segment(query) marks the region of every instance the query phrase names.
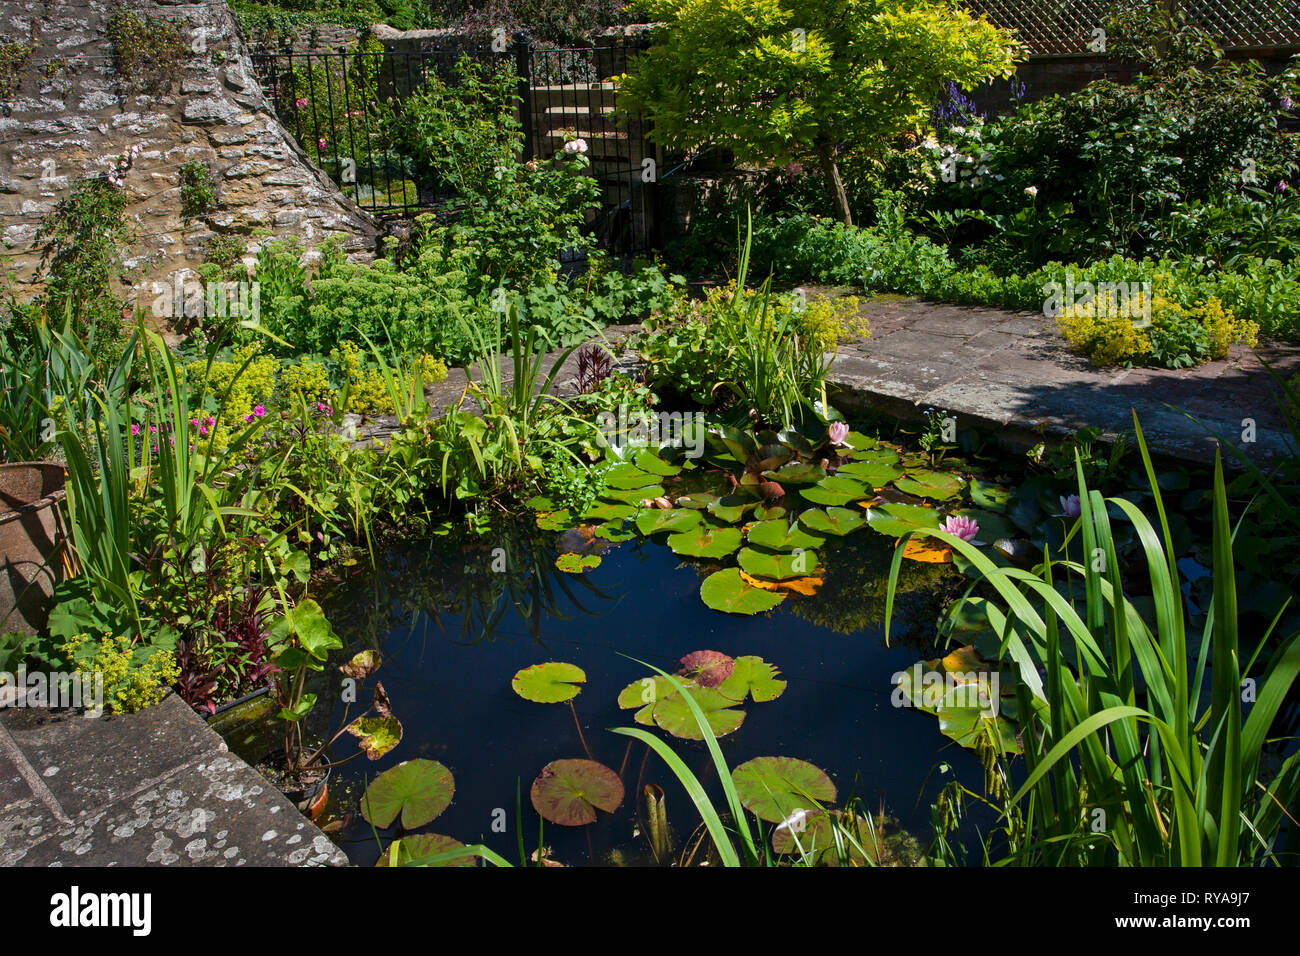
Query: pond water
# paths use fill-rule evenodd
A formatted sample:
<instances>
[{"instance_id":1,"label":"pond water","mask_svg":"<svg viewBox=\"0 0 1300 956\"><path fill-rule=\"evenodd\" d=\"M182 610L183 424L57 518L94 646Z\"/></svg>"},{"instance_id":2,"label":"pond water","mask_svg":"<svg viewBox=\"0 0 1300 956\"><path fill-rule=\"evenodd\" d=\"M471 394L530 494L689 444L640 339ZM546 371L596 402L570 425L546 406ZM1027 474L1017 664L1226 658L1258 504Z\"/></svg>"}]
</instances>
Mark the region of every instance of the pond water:
<instances>
[{"instance_id":1,"label":"pond water","mask_svg":"<svg viewBox=\"0 0 1300 956\"><path fill-rule=\"evenodd\" d=\"M735 657L754 654L777 666L789 686L769 703L745 702L743 725L719 741L729 767L763 755L801 758L823 768L835 783L841 807L854 795L870 810L928 843L931 801L953 776L979 792L983 775L976 757L941 734L932 716L892 705L893 675L935 654L934 619L962 580L949 566L906 562L889 646L885 646L883 613L892 539L866 532L830 542L822 552L825 582L814 596L794 596L769 613L744 618L711 610L700 600L700 580L716 564L686 561L654 540L636 539L605 547L602 564L581 576L555 570L560 536L535 531L521 522L499 533L466 540L440 538L384 553L377 569L359 569L328 596L325 609L351 651L375 647L385 659L378 674L405 729L402 743L380 761L355 760L335 772L330 796L344 822L334 835L355 864L372 865L381 851L375 833L354 809L367 781L400 762L421 756L442 762L455 774L455 797L449 809L418 832L442 833L468 844L481 842L518 863L517 787L527 852L537 848L539 818L529 802L529 786L544 766L555 759L591 757L621 773L626 795L622 807L587 827L545 826L543 842L564 865L653 864L647 842L638 832L638 796L647 783L663 787L675 858L700 817L664 762L640 743L607 731L633 725L633 710L619 710L618 692L651 672L631 657L673 672L684 655L705 648ZM534 703L515 696L510 680L521 669L550 659L577 664L588 678L571 705ZM705 745L654 731L669 742L723 807L722 794ZM401 832L380 831L384 845Z\"/></svg>"}]
</instances>

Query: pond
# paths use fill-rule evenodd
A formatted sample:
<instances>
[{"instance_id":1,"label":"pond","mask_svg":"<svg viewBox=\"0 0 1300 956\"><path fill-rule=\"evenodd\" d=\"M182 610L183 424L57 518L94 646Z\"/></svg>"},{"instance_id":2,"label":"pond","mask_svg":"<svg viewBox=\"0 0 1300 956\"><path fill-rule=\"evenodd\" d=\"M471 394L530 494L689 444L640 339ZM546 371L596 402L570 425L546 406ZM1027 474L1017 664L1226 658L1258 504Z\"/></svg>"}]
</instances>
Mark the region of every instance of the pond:
<instances>
[{"instance_id":1,"label":"pond","mask_svg":"<svg viewBox=\"0 0 1300 956\"><path fill-rule=\"evenodd\" d=\"M930 805L943 784L954 776L978 791L983 775L975 755L941 734L931 716L892 704L895 675L934 653L935 618L961 579L950 566L906 563L889 647L882 632L885 592L893 541L870 532L833 541L822 549L824 583L815 595L793 598L766 614L743 617L710 610L700 600L700 579L716 564L686 561L655 541L601 542L603 563L579 576L556 571L555 558L572 546L558 533L538 532L522 525L471 540L443 538L394 550L332 592L326 610L351 650L378 648L385 660L378 674L404 727L403 741L380 761L355 760L334 773L332 801L343 813L355 808L367 781L393 765L415 758L437 759L455 774L455 797L449 809L421 831L448 834L465 843L481 843L518 862L516 791L520 790L526 851L537 847L539 819L529 802L529 786L545 765L558 758L592 758L620 772L626 795L620 808L588 827L545 826L543 842L564 865L654 864L638 813L639 796L649 783L663 788L676 859L700 817L664 762L644 745L606 730L634 725L632 711L618 708L620 691L651 673L638 659L673 673L682 657L699 649L759 657L777 667L787 686L779 698L742 704L743 723L719 742L729 767L765 755L801 758L825 770L834 782L841 807L856 795L865 811L887 814L886 833L904 857L919 848L897 828L928 840ZM521 669L549 660L571 662L587 677L573 703L537 704L515 695L510 680ZM334 835L355 864L372 865L381 849L369 824L353 811ZM704 743L662 735L706 786L718 807L725 803ZM399 832L380 831L384 846Z\"/></svg>"}]
</instances>

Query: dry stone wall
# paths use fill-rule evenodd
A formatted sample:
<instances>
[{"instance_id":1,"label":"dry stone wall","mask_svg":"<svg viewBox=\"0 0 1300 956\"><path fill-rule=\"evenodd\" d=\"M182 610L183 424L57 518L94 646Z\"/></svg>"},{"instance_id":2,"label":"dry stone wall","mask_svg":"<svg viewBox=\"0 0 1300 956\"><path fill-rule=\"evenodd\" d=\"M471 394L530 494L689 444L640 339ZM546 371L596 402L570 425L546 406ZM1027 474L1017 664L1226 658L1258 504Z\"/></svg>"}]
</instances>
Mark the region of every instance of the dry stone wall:
<instances>
[{"instance_id":1,"label":"dry stone wall","mask_svg":"<svg viewBox=\"0 0 1300 956\"><path fill-rule=\"evenodd\" d=\"M12 90L0 79L0 253L8 259L6 271L20 298L39 290L39 251L36 241L40 221L83 177L107 173L116 158L140 148L122 184L128 203L130 285L147 309L160 283L184 282L203 261L209 241L218 233L236 237L249 260L267 236L301 238L310 258L323 240L337 235L353 260L373 257L378 240L378 226L314 167L278 120L253 74L244 39L224 0L181 3L168 0L132 0L127 9L139 17L173 20L189 44L169 87L146 93L118 72L118 59L106 28L117 6L110 0L0 0L0 44L25 42L31 50L12 74ZM187 220L182 217L180 166L197 159L215 173L216 201L203 216Z\"/></svg>"}]
</instances>

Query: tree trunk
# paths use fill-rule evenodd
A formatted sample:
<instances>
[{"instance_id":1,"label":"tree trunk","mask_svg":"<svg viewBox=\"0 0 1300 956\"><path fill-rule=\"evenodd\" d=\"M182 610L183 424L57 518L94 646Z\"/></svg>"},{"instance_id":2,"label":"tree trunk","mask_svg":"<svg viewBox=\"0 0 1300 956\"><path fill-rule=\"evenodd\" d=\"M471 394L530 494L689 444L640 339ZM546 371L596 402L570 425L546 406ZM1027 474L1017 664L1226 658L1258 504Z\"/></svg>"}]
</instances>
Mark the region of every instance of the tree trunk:
<instances>
[{"instance_id":1,"label":"tree trunk","mask_svg":"<svg viewBox=\"0 0 1300 956\"><path fill-rule=\"evenodd\" d=\"M832 191L832 195L839 220L847 225L852 225L852 217L847 194L829 144L824 142L818 145L818 153L821 163L824 176Z\"/></svg>"}]
</instances>

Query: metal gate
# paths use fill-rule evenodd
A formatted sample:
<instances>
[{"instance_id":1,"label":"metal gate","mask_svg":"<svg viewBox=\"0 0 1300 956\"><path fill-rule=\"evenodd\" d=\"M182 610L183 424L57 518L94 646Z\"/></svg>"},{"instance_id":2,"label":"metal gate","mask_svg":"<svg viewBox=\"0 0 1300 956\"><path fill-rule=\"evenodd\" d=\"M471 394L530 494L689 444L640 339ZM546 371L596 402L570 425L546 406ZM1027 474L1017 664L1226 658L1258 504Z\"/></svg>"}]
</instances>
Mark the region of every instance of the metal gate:
<instances>
[{"instance_id":1,"label":"metal gate","mask_svg":"<svg viewBox=\"0 0 1300 956\"><path fill-rule=\"evenodd\" d=\"M625 71L629 58L644 47L639 38L615 38L598 45L540 49L520 38L509 44L421 41L416 46L378 51L280 52L252 54L254 70L284 125L316 165L362 208L378 216L406 217L447 208L457 197L441 189L417 156L409 155L384 132L401 119L402 101L434 71L446 78L462 56L512 69L518 78L517 115L523 129L526 159L551 158L570 136L585 140L594 177L602 187L602 205L589 224L599 242L618 251L642 251L654 244L654 174L658 158L645 139L648 123L638 118L616 118L616 87L611 78Z\"/></svg>"}]
</instances>

